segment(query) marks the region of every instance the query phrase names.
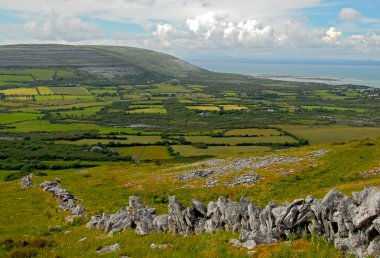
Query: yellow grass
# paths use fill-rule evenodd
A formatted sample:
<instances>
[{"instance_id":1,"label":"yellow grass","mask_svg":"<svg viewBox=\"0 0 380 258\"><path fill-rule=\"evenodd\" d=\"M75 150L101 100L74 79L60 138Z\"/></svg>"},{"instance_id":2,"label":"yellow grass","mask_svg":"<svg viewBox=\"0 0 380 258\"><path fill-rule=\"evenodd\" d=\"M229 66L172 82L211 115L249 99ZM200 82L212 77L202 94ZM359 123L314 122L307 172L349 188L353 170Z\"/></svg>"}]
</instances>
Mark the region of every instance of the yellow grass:
<instances>
[{"instance_id":1,"label":"yellow grass","mask_svg":"<svg viewBox=\"0 0 380 258\"><path fill-rule=\"evenodd\" d=\"M17 88L13 89L10 89L0 90L0 93L2 93L6 95L30 95L30 96L34 95L38 95L37 90L34 88Z\"/></svg>"},{"instance_id":2,"label":"yellow grass","mask_svg":"<svg viewBox=\"0 0 380 258\"><path fill-rule=\"evenodd\" d=\"M48 87L40 86L41 87L37 87L40 94L41 95L52 95L54 94L52 90Z\"/></svg>"},{"instance_id":3,"label":"yellow grass","mask_svg":"<svg viewBox=\"0 0 380 258\"><path fill-rule=\"evenodd\" d=\"M213 106L187 106L187 108L193 110L208 111L218 111L220 110L219 107Z\"/></svg>"},{"instance_id":4,"label":"yellow grass","mask_svg":"<svg viewBox=\"0 0 380 258\"><path fill-rule=\"evenodd\" d=\"M224 108L223 109L227 111L234 110L245 110L249 109L245 106L235 105L222 105L220 106Z\"/></svg>"}]
</instances>

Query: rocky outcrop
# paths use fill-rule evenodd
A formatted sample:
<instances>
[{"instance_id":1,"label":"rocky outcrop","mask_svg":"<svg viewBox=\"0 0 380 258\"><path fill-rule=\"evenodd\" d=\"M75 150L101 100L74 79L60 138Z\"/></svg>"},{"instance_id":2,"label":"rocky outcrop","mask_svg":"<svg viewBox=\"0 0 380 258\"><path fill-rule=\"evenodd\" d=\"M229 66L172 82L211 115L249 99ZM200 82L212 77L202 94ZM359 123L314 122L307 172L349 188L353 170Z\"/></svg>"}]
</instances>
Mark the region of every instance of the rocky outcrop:
<instances>
[{"instance_id":1,"label":"rocky outcrop","mask_svg":"<svg viewBox=\"0 0 380 258\"><path fill-rule=\"evenodd\" d=\"M24 189L33 187L34 185L32 181L32 178L33 174L30 174L26 176L22 178L21 178L20 182L21 188L23 188Z\"/></svg>"},{"instance_id":2,"label":"rocky outcrop","mask_svg":"<svg viewBox=\"0 0 380 258\"><path fill-rule=\"evenodd\" d=\"M380 187L370 187L349 197L335 190L331 190L322 200L317 200L310 196L280 205L270 203L265 207L256 206L249 198L242 197L238 202L221 197L215 202L211 202L206 206L197 200L192 200L189 207L185 207L174 197L170 197L168 207L169 214L156 216L155 209L144 205L139 197L131 196L129 200L129 206L112 215L104 214L97 216L93 216L87 226L102 229L111 234L129 229L135 230L138 234L143 235L155 232L169 232L184 235L224 230L240 232L240 240L231 240L232 245L252 249L258 244L266 244L273 243L287 239L291 234L301 236L308 234L314 234L325 237L335 244L339 250L362 257L370 255L380 257Z\"/></svg>"}]
</instances>

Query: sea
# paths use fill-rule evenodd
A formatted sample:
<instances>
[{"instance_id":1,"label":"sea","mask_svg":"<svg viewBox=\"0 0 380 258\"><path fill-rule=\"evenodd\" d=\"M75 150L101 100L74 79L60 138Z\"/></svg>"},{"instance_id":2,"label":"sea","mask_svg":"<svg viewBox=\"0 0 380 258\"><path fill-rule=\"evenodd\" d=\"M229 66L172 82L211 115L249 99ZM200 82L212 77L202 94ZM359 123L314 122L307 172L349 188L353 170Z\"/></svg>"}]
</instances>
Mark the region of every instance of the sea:
<instances>
[{"instance_id":1,"label":"sea","mask_svg":"<svg viewBox=\"0 0 380 258\"><path fill-rule=\"evenodd\" d=\"M380 88L380 62L346 62L341 61L333 62L314 62L310 61L304 62L273 62L266 60L256 62L252 61L245 61L241 62L237 61L232 62L220 60L203 60L195 59L189 61L193 64L206 69L217 72L234 73L249 75L277 80L309 82L325 83L335 85L342 85L346 84L361 85Z\"/></svg>"}]
</instances>

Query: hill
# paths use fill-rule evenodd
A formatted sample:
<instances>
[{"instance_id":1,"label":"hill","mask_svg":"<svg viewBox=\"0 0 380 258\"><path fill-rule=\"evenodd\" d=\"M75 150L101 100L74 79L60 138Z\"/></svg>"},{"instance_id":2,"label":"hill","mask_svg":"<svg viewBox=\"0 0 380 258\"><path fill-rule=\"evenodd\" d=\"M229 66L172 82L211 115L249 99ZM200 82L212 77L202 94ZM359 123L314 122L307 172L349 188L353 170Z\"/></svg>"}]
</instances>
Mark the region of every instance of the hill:
<instances>
[{"instance_id":1,"label":"hill","mask_svg":"<svg viewBox=\"0 0 380 258\"><path fill-rule=\"evenodd\" d=\"M105 46L83 46L61 45L8 45L6 46L0 46L0 68L49 68L56 67L73 69L88 73L93 76L103 78L110 80L119 80L124 79L128 81L135 80L141 80L145 82L151 80L156 80L161 81L175 78L178 79L189 78L190 76L199 77L203 77L211 75L213 73L190 64L173 56L145 49L129 47Z\"/></svg>"}]
</instances>

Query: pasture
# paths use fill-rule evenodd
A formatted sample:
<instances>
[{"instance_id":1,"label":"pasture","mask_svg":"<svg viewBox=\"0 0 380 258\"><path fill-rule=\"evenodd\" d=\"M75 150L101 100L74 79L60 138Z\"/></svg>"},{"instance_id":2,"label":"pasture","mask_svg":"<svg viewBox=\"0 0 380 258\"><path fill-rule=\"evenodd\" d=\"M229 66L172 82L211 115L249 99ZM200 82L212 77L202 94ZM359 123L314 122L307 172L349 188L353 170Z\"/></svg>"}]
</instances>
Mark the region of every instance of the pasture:
<instances>
[{"instance_id":1,"label":"pasture","mask_svg":"<svg viewBox=\"0 0 380 258\"><path fill-rule=\"evenodd\" d=\"M188 157L208 155L215 156L220 156L233 154L250 153L258 152L271 151L272 149L271 147L263 146L210 146L206 149L202 149L196 148L190 145L173 145L172 148L173 148L175 152L179 152L183 157Z\"/></svg>"},{"instance_id":2,"label":"pasture","mask_svg":"<svg viewBox=\"0 0 380 258\"><path fill-rule=\"evenodd\" d=\"M235 105L230 104L228 105L220 105L220 109L221 108L226 111L239 110L245 110L249 109L245 106Z\"/></svg>"},{"instance_id":3,"label":"pasture","mask_svg":"<svg viewBox=\"0 0 380 258\"><path fill-rule=\"evenodd\" d=\"M283 125L278 126L278 127L295 135L298 137L308 139L310 144L324 144L328 143L341 142L358 139L373 138L380 137L380 127L362 127L340 126L301 126Z\"/></svg>"},{"instance_id":4,"label":"pasture","mask_svg":"<svg viewBox=\"0 0 380 258\"><path fill-rule=\"evenodd\" d=\"M220 111L220 108L216 106L187 106L187 108L192 110L207 111Z\"/></svg>"},{"instance_id":5,"label":"pasture","mask_svg":"<svg viewBox=\"0 0 380 258\"><path fill-rule=\"evenodd\" d=\"M5 82L32 82L34 81L32 76L28 75L14 75L4 74L0 74L0 81Z\"/></svg>"},{"instance_id":6,"label":"pasture","mask_svg":"<svg viewBox=\"0 0 380 258\"><path fill-rule=\"evenodd\" d=\"M50 87L54 94L61 95L69 95L80 96L84 96L91 95L86 88L82 87Z\"/></svg>"},{"instance_id":7,"label":"pasture","mask_svg":"<svg viewBox=\"0 0 380 258\"><path fill-rule=\"evenodd\" d=\"M275 129L266 129L252 128L249 128L245 129L236 129L227 131L223 134L226 136L269 136L277 136L281 134L282 133Z\"/></svg>"},{"instance_id":8,"label":"pasture","mask_svg":"<svg viewBox=\"0 0 380 258\"><path fill-rule=\"evenodd\" d=\"M35 120L44 116L42 114L26 113L0 113L0 124L7 124L16 123L22 121Z\"/></svg>"},{"instance_id":9,"label":"pasture","mask_svg":"<svg viewBox=\"0 0 380 258\"><path fill-rule=\"evenodd\" d=\"M250 144L269 143L274 143L272 144L280 143L282 144L287 142L288 143L295 143L298 141L293 138L289 136L272 136L250 137L221 137L199 136L188 136L187 135L186 140L192 142L190 143L195 143L218 144L228 144L233 145L246 143Z\"/></svg>"},{"instance_id":10,"label":"pasture","mask_svg":"<svg viewBox=\"0 0 380 258\"><path fill-rule=\"evenodd\" d=\"M40 95L52 95L55 93L48 87L42 86L38 86L40 87L37 87L37 89Z\"/></svg>"},{"instance_id":11,"label":"pasture","mask_svg":"<svg viewBox=\"0 0 380 258\"><path fill-rule=\"evenodd\" d=\"M28 96L38 95L36 88L14 88L12 89L8 89L0 90L0 93L2 93L6 95L19 95L23 96L30 95Z\"/></svg>"},{"instance_id":12,"label":"pasture","mask_svg":"<svg viewBox=\"0 0 380 258\"><path fill-rule=\"evenodd\" d=\"M127 156L131 156L135 159L139 160L158 159L169 159L171 158L165 146L135 146L133 147L123 147L111 148L118 152L122 155Z\"/></svg>"}]
</instances>

